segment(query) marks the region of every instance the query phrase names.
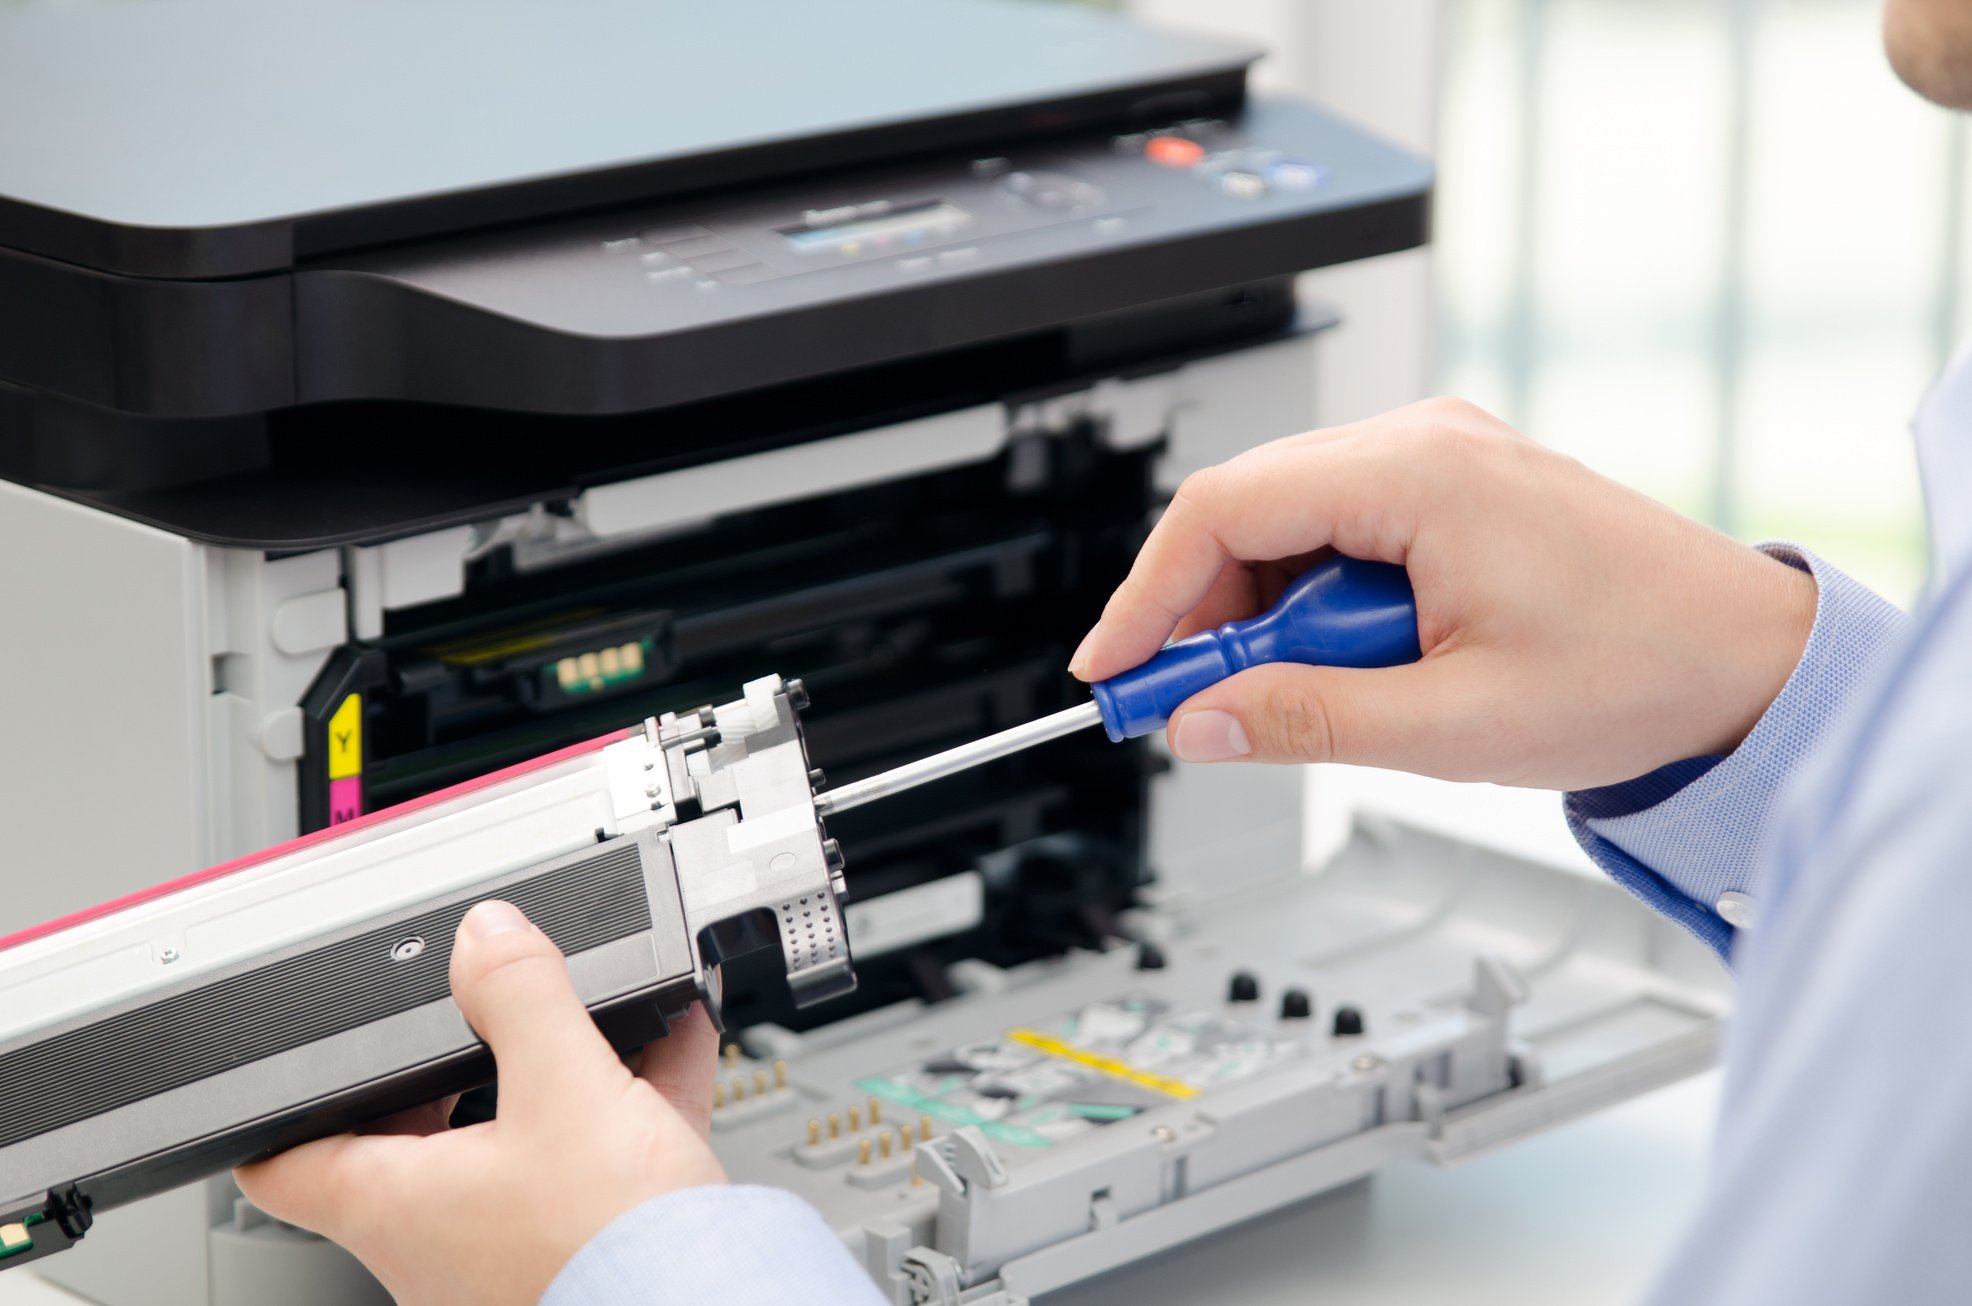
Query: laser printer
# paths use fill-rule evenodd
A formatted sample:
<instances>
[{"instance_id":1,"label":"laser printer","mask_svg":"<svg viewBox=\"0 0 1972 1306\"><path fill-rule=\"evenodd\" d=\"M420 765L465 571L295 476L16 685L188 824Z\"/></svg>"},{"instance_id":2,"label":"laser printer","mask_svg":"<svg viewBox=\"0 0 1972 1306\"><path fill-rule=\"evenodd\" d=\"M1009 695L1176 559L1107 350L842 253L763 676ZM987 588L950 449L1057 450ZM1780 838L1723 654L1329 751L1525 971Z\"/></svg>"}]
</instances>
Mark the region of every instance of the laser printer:
<instances>
[{"instance_id":1,"label":"laser printer","mask_svg":"<svg viewBox=\"0 0 1972 1306\"><path fill-rule=\"evenodd\" d=\"M665 0L348 0L334 5L162 0L0 9L0 685L0 934L397 805L659 715L727 701L765 676L800 682L809 759L840 783L1081 702L1065 660L1184 474L1311 423L1323 335L1348 326L1295 291L1300 272L1415 247L1427 239L1430 165L1311 104L1248 91L1255 49L1041 0ZM1318 866L1304 864L1302 776L1292 769L1175 766L1155 744L1084 733L835 818L854 991L797 1008L770 949L725 964L726 1052L713 1143L734 1179L785 1186L816 1205L896 1303L1030 1302L1406 1160L1456 1162L1708 1065L1727 999L1704 951L1607 885L1388 821L1367 822ZM386 1301L346 1254L257 1211L221 1176L104 1213L78 1247L31 1267L88 1299L115 1306ZM158 938L140 960L167 967L200 941Z\"/></svg>"}]
</instances>

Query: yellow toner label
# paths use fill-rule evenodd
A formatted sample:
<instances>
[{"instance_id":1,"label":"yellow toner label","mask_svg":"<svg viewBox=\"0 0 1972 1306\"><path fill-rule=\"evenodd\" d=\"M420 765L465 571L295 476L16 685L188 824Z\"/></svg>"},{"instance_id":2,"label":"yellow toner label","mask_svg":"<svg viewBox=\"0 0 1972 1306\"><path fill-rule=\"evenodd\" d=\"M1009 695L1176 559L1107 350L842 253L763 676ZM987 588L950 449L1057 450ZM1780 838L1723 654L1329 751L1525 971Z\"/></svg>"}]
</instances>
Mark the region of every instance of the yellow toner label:
<instances>
[{"instance_id":1,"label":"yellow toner label","mask_svg":"<svg viewBox=\"0 0 1972 1306\"><path fill-rule=\"evenodd\" d=\"M352 693L345 698L330 719L328 727L328 777L333 780L359 776L362 771L362 695Z\"/></svg>"},{"instance_id":2,"label":"yellow toner label","mask_svg":"<svg viewBox=\"0 0 1972 1306\"><path fill-rule=\"evenodd\" d=\"M1181 1099L1189 1099L1198 1096L1198 1089L1182 1081L1141 1071L1123 1061L1081 1049L1054 1037L1030 1029L1014 1029L1005 1034L1008 1040L1031 1046L1052 1056L1065 1059L1162 1094Z\"/></svg>"}]
</instances>

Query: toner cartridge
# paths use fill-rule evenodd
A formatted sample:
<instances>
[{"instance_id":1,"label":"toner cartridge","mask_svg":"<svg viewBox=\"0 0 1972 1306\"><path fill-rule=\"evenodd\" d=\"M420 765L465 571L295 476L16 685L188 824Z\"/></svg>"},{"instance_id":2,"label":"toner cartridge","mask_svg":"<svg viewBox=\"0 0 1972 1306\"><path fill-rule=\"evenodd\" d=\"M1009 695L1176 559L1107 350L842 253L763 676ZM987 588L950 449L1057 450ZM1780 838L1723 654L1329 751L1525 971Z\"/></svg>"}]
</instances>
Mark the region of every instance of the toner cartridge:
<instances>
[{"instance_id":1,"label":"toner cartridge","mask_svg":"<svg viewBox=\"0 0 1972 1306\"><path fill-rule=\"evenodd\" d=\"M0 1268L66 1248L87 1231L95 1213L302 1140L489 1081L492 1059L449 998L448 964L455 927L472 903L497 896L518 904L567 954L572 979L604 1032L625 1051L658 1037L697 1000L719 1018L719 962L740 953L778 946L797 1006L849 992L856 984L840 907L842 856L817 817L799 716L803 687L770 677L749 683L737 701L676 713L0 940Z\"/></svg>"}]
</instances>

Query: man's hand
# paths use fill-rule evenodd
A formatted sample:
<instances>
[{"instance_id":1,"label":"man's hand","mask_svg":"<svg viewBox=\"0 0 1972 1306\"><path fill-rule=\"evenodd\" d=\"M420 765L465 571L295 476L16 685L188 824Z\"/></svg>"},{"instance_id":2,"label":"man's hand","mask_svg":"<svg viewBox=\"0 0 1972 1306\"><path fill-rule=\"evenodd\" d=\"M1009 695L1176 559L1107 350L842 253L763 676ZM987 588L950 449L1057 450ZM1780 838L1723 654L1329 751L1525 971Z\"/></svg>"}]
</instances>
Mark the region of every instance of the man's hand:
<instances>
[{"instance_id":1,"label":"man's hand","mask_svg":"<svg viewBox=\"0 0 1972 1306\"><path fill-rule=\"evenodd\" d=\"M274 1217L325 1235L348 1249L406 1306L533 1306L565 1263L602 1227L647 1199L682 1188L724 1182L725 1176L706 1142L718 1038L700 1007L646 1052L639 1074L626 1069L592 1022L570 983L563 958L553 943L506 902L474 906L462 923L452 960L451 984L460 1009L493 1050L500 1075L497 1120L450 1130L451 1101L405 1113L366 1132L323 1139L240 1169L236 1178L249 1199Z\"/></svg>"},{"instance_id":2,"label":"man's hand","mask_svg":"<svg viewBox=\"0 0 1972 1306\"><path fill-rule=\"evenodd\" d=\"M1253 668L1193 697L1172 717L1171 748L1186 760L1344 761L1453 778L1572 790L1618 782L1683 758L1729 752L1748 734L1800 659L1818 601L1812 578L1538 446L1468 403L1433 399L1363 423L1281 439L1187 479L1070 665L1082 680L1100 680L1141 663L1167 639L1261 612L1293 577L1329 552L1405 565L1416 595L1423 660L1407 667L1368 670L1276 665Z\"/></svg>"}]
</instances>

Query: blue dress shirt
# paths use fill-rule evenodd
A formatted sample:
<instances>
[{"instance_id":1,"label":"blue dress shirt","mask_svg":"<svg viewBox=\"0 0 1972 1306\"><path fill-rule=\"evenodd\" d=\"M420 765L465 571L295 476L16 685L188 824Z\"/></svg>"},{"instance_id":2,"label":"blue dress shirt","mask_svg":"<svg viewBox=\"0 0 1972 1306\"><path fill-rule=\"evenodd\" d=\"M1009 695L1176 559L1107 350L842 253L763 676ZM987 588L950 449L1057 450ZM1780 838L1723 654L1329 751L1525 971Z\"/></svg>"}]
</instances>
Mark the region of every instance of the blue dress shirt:
<instances>
[{"instance_id":1,"label":"blue dress shirt","mask_svg":"<svg viewBox=\"0 0 1972 1306\"><path fill-rule=\"evenodd\" d=\"M1617 881L1728 957L1740 976L1714 1164L1707 1194L1651 1297L1652 1306L1817 1306L1972 1302L1972 575L1938 568L1936 595L1914 621L1809 552L1779 544L1768 551L1815 576L1821 597L1802 661L1748 738L1729 757L1689 759L1625 784L1567 795L1564 813L1581 844ZM737 1306L799 1301L871 1306L885 1300L817 1212L777 1189L733 1187L690 1190L657 1199L621 1217L571 1260L543 1298L547 1306L652 1306L712 1301ZM1938 558L1972 551L1972 363L1960 363L1929 395L1916 423Z\"/></svg>"}]
</instances>

